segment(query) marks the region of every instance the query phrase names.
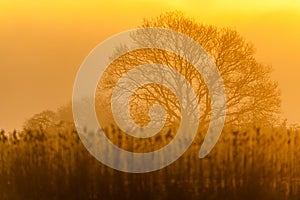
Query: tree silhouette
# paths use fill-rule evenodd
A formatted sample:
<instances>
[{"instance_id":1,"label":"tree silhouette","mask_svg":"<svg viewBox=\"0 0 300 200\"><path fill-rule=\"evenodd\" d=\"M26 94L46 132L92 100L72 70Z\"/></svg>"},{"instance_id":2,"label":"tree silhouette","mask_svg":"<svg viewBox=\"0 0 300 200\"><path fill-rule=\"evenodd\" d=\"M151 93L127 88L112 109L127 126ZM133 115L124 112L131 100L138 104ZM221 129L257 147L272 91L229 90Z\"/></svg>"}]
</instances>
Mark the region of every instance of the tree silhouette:
<instances>
[{"instance_id":1,"label":"tree silhouette","mask_svg":"<svg viewBox=\"0 0 300 200\"><path fill-rule=\"evenodd\" d=\"M235 31L231 29L200 24L193 19L185 17L181 12L169 12L152 19L145 19L141 27L153 27L170 29L185 34L197 42L209 53L220 72L225 86L227 98L226 123L233 125L247 125L252 124L259 125L272 124L276 121L280 106L280 94L277 83L270 79L271 67L258 62L255 57L255 51L253 45L249 43ZM112 91L121 77L136 66L147 64L156 63L168 66L173 68L185 77L195 90L200 107L200 129L205 129L210 119L211 113L211 99L207 88L201 76L185 58L199 59L198 52L191 49L187 54L182 57L162 50L154 49L142 49L126 53L112 62L103 75L99 82L96 98L98 115L99 121L109 122L114 121L110 112L111 107L107 98L111 96ZM161 105L167 110L169 124L180 120L180 106L174 94L167 88L161 85L153 84L146 84L135 91L131 98L130 103L131 116L134 121L142 126L146 125L151 121L148 111L155 102ZM137 45L160 42L162 46L171 45L161 41L155 36L137 32L133 37ZM128 48L124 45L115 50L118 54L125 52ZM185 48L189 49L188 43ZM119 94L120 97L124 94ZM176 46L170 48L176 48Z\"/></svg>"}]
</instances>

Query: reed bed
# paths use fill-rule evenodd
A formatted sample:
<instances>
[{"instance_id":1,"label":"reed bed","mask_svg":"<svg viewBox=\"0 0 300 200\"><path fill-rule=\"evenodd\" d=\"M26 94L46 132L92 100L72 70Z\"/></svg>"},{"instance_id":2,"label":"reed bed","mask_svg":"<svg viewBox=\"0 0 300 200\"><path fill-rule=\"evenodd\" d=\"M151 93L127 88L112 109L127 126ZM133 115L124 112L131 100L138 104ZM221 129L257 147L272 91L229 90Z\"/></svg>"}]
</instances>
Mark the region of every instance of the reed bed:
<instances>
[{"instance_id":1,"label":"reed bed","mask_svg":"<svg viewBox=\"0 0 300 200\"><path fill-rule=\"evenodd\" d=\"M260 129L256 128L232 129L227 127L212 152L205 159L198 159L197 155L200 147L200 142L195 142L181 158L166 168L153 172L141 174L130 174L117 171L105 166L92 157L82 144L73 126L69 124L61 124L44 130L32 130L28 129L17 132L7 133L0 131L0 199L16 200L21 199L161 199L278 199L299 199L300 195L300 133L298 129L288 129L284 127ZM122 144L122 138L118 138L121 146L126 144ZM112 132L117 130L107 130Z\"/></svg>"}]
</instances>

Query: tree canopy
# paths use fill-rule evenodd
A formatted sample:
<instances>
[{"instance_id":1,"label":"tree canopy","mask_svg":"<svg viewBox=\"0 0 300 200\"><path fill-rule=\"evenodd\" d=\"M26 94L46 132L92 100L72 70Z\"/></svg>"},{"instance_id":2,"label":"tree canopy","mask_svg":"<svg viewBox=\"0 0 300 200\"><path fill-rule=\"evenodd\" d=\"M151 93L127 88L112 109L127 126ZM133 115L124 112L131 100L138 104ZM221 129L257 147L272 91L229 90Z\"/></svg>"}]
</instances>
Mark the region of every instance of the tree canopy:
<instances>
[{"instance_id":1,"label":"tree canopy","mask_svg":"<svg viewBox=\"0 0 300 200\"><path fill-rule=\"evenodd\" d=\"M280 106L280 93L277 82L271 79L272 67L259 62L255 57L255 50L253 45L245 40L238 32L229 28L220 28L210 25L205 25L185 16L179 12L169 12L152 19L145 19L140 27L153 27L169 29L176 31L188 36L200 44L204 49L211 56L219 71L223 80L225 87L227 99L226 120L226 124L243 125L255 124L258 125L272 124L276 121ZM126 53L118 59L112 62L99 82L96 98L100 102L105 102L96 105L103 115L103 108L109 106L106 98L104 94L111 93L119 79L127 72L136 66L151 63L159 63L173 68L183 75L191 84L196 92L201 112L200 126L204 127L209 122L211 113L211 99L207 88L201 76L185 58L165 51L152 49L144 49ZM130 107L133 114L131 116L135 122L142 125L146 125L150 120L148 113L150 107L155 103L163 105L169 115L169 120L173 121L180 120L180 106L173 93L163 86L155 84L148 84L138 89L131 98ZM146 43L155 42L152 37L144 33L135 35L136 43ZM113 120L110 114L106 115L101 120ZM197 52L191 52L187 56L192 56L197 57ZM126 46L121 46L117 51L122 51L126 50ZM170 45L161 41L162 45ZM97 116L101 118L100 111Z\"/></svg>"}]
</instances>

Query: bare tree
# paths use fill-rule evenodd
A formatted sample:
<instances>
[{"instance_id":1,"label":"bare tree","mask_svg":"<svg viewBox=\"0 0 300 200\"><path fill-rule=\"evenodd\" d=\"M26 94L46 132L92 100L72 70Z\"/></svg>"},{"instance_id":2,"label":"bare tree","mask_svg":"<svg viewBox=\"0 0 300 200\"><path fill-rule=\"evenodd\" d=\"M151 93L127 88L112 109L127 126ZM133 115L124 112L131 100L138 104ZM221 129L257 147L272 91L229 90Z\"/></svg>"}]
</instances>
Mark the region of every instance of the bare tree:
<instances>
[{"instance_id":1,"label":"bare tree","mask_svg":"<svg viewBox=\"0 0 300 200\"><path fill-rule=\"evenodd\" d=\"M280 94L277 83L270 78L271 68L258 62L255 57L255 51L253 45L249 43L234 30L227 28L218 28L214 26L203 25L190 18L185 17L182 13L176 12L170 12L161 15L157 18L144 20L142 27L154 27L175 30L188 36L200 44L211 56L219 70L225 85L227 100L226 120L227 124L241 125L250 123L260 125L274 123L280 107ZM210 119L211 111L211 99L207 88L201 76L185 58L188 56L198 59L197 54L200 52L193 52L193 49L182 57L172 53L156 49L142 49L126 53L116 60L112 62L100 80L96 98L100 101L105 102L96 105L101 112L97 117L106 116L101 119L107 122L114 121L110 114L103 116L103 109L106 107L108 114L110 107L104 97L109 97L117 82L125 73L137 66L152 63L156 63L172 67L186 78L195 90L200 107L201 118L200 119L200 127L205 128ZM174 94L167 88L161 85L153 84L146 84L138 89L131 98L130 104L131 116L135 122L143 126L149 123L150 119L148 112L151 106L155 103L161 104L167 110L168 118L170 124L180 120L180 106ZM170 45L159 41L153 40L153 36L138 33L134 36L137 43L142 43L161 42L161 45ZM126 46L122 46L116 51L120 52L126 52Z\"/></svg>"}]
</instances>

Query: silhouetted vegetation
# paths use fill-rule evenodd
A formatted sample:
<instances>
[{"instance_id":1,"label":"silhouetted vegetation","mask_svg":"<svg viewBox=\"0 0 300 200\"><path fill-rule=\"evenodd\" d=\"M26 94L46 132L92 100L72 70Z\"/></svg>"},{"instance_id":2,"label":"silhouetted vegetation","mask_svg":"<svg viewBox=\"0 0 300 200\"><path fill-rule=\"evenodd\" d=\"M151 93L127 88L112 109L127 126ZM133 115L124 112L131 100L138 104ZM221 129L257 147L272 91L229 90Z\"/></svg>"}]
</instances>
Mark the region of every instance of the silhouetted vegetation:
<instances>
[{"instance_id":1,"label":"silhouetted vegetation","mask_svg":"<svg viewBox=\"0 0 300 200\"><path fill-rule=\"evenodd\" d=\"M178 160L165 168L151 173L135 174L120 172L105 166L96 160L81 143L73 123L71 106L57 112L45 111L35 115L25 123L23 130L7 133L0 129L0 200L39 199L105 199L155 199L227 199L231 200L250 199L300 199L300 140L299 129L287 129L285 124L272 128L277 120L280 103L280 94L277 83L270 79L271 68L256 61L253 46L244 40L236 31L199 24L192 19L184 17L181 13L170 12L151 20L145 20L141 27L159 27L178 31L194 39L211 55L223 78L227 95L227 122L220 139L211 153L205 159L199 159L198 154L211 112L211 100L206 86L198 73L187 73L191 67L184 59L169 53L150 54L147 49L142 52L133 51L111 64L118 67L106 71L102 85L96 92L96 108L99 122L107 122L106 126L114 121L109 109L105 112L104 107L111 104L109 97L120 75L128 71L129 67L156 61L163 64L172 62L176 64L175 68L191 82L195 79L198 83L194 85L202 112L197 137L186 153ZM113 125L105 129L107 136L118 146L129 151L144 152L159 148L171 141L180 119L180 108L178 102L164 89L151 84L135 94L130 108L133 113L135 122L144 125L149 122L148 109L155 101L166 107L168 113L174 114L163 133L156 135L154 139L133 140ZM142 107L141 100L146 101L146 106ZM147 94L154 98L143 98ZM132 61L132 57L141 59Z\"/></svg>"},{"instance_id":2,"label":"silhouetted vegetation","mask_svg":"<svg viewBox=\"0 0 300 200\"><path fill-rule=\"evenodd\" d=\"M205 159L198 159L199 144L195 144L177 161L171 165L158 171L142 174L128 174L111 169L103 165L92 157L81 143L74 128L71 123L57 121L55 125L42 128L26 129L8 134L0 130L0 199L131 199L281 199L297 199L300 195L300 164L299 159L300 153L300 136L298 130L288 130L283 127L267 129L252 128L248 130L233 130L226 128L214 150Z\"/></svg>"}]
</instances>

